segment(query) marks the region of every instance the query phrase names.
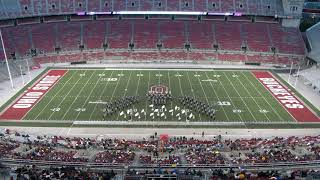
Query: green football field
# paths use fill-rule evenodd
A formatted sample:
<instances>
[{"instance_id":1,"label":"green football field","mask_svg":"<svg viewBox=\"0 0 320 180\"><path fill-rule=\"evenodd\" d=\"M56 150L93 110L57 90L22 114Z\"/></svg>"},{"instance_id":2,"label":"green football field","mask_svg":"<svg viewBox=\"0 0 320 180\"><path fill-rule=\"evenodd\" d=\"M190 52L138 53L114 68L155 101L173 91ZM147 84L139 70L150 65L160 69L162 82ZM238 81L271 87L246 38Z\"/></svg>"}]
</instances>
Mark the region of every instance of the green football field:
<instances>
[{"instance_id":1,"label":"green football field","mask_svg":"<svg viewBox=\"0 0 320 180\"><path fill-rule=\"evenodd\" d=\"M58 121L73 120L99 121L108 120L113 121L128 120L120 117L120 112L110 116L104 117L103 108L106 106L101 102L111 102L125 96L145 96L152 85L164 85L168 87L173 97L189 96L211 105L217 110L215 121L228 122L242 122L246 121L253 122L294 121L290 115L249 71L194 71L190 70L186 71L180 70L69 70L66 74L23 119L28 120L60 120ZM151 111L150 104L147 100L144 100L130 108L140 112L145 108L146 115L142 114L138 117L132 116L130 120L135 121L178 121L176 115L179 111L175 112L174 115L168 114L166 119L156 116L153 120L150 116ZM198 113L194 113L196 117L190 121L210 121L210 119ZM167 105L167 110L182 106L173 100ZM180 120L186 120L182 116Z\"/></svg>"},{"instance_id":2,"label":"green football field","mask_svg":"<svg viewBox=\"0 0 320 180\"><path fill-rule=\"evenodd\" d=\"M210 122L218 124L239 123L260 123L264 124L296 122L293 117L261 83L253 74L252 71L244 70L220 70L174 69L168 70L162 69L158 70L154 69L68 69L62 78L58 81L52 87L22 118L22 122L35 121L60 123L67 122L150 122L156 124L161 122L196 123ZM152 86L158 86L167 87L168 92L172 95L172 100L160 107L152 106L146 95L150 90ZM182 105L178 98L187 96L205 104L216 110L214 119L200 112ZM139 97L139 101L133 105L120 109L112 114L105 114L106 104L113 102L128 96Z\"/></svg>"}]
</instances>

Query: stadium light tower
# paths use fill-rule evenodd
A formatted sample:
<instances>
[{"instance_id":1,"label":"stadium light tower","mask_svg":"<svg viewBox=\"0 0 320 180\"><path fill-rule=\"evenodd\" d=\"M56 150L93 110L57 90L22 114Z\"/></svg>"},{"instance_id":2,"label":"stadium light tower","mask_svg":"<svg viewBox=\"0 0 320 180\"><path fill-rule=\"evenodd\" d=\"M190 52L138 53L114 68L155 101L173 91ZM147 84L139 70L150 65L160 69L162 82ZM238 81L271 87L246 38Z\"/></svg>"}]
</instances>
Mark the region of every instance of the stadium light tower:
<instances>
[{"instance_id":1,"label":"stadium light tower","mask_svg":"<svg viewBox=\"0 0 320 180\"><path fill-rule=\"evenodd\" d=\"M1 42L4 53L6 63L9 76L9 77L11 84L12 90L14 90L14 87L12 78L9 66L7 57L5 48L3 38L1 28L0 30L0 34Z\"/></svg>"}]
</instances>

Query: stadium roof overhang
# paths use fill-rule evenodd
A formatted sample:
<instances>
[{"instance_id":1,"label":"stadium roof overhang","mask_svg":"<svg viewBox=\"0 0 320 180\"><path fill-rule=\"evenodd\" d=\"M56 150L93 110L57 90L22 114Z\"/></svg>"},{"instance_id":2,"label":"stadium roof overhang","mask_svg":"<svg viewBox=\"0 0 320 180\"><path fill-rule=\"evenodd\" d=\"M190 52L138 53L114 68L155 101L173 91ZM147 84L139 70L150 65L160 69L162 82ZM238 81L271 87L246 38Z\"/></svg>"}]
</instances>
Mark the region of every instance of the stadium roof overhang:
<instances>
[{"instance_id":1,"label":"stadium roof overhang","mask_svg":"<svg viewBox=\"0 0 320 180\"><path fill-rule=\"evenodd\" d=\"M306 31L306 36L308 40L308 42L310 46L311 51L309 52L308 57L312 59L318 63L320 63L320 22L310 28Z\"/></svg>"}]
</instances>

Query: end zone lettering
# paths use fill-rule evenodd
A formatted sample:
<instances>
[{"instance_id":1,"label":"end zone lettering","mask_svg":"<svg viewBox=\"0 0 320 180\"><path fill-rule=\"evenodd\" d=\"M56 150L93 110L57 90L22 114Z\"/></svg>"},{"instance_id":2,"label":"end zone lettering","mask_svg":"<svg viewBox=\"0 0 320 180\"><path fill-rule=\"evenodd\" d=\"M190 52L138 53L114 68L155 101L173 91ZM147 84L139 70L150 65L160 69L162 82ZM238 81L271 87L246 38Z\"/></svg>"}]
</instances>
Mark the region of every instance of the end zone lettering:
<instances>
[{"instance_id":1,"label":"end zone lettering","mask_svg":"<svg viewBox=\"0 0 320 180\"><path fill-rule=\"evenodd\" d=\"M301 109L305 107L293 96L292 96L290 92L289 92L273 78L259 78L262 83L273 93L278 100L288 108L297 108Z\"/></svg>"},{"instance_id":2,"label":"end zone lettering","mask_svg":"<svg viewBox=\"0 0 320 180\"><path fill-rule=\"evenodd\" d=\"M18 99L13 103L13 105L6 110L0 115L0 119L11 120L19 120L23 118L32 108L45 94L47 92L53 87L55 83L59 81L59 79L68 71L66 70L50 70L45 76L32 87Z\"/></svg>"},{"instance_id":3,"label":"end zone lettering","mask_svg":"<svg viewBox=\"0 0 320 180\"><path fill-rule=\"evenodd\" d=\"M320 122L320 118L316 115L307 107L295 96L285 87L274 78L273 75L266 71L255 71L251 73L255 74L254 75L262 84L278 101L287 111L294 119L300 122Z\"/></svg>"}]
</instances>

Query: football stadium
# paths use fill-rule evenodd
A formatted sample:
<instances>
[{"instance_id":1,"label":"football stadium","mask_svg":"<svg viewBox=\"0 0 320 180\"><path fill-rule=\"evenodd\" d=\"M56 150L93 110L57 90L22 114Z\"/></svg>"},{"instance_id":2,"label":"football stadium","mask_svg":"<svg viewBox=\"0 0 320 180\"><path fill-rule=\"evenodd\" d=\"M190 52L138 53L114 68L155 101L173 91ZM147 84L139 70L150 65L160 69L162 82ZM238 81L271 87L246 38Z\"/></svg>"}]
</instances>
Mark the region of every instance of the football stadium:
<instances>
[{"instance_id":1,"label":"football stadium","mask_svg":"<svg viewBox=\"0 0 320 180\"><path fill-rule=\"evenodd\" d=\"M0 179L32 179L124 179L128 180L179 179L188 180L229 179L320 179L320 173L320 42L320 21L318 9L320 2L298 0L78 0L0 0Z\"/></svg>"}]
</instances>

